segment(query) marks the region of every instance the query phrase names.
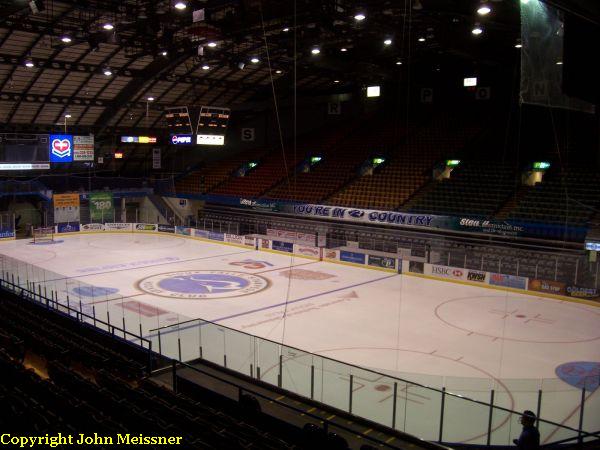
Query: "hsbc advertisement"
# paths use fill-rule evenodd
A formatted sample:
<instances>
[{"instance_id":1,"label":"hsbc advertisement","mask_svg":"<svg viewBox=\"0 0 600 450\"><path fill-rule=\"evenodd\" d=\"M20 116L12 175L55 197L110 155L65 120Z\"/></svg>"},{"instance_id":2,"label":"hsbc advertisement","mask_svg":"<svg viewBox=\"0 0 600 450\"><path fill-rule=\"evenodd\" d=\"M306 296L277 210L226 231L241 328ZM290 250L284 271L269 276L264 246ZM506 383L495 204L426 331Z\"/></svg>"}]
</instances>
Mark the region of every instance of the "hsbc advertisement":
<instances>
[{"instance_id":1,"label":"hsbc advertisement","mask_svg":"<svg viewBox=\"0 0 600 450\"><path fill-rule=\"evenodd\" d=\"M73 135L49 135L49 161L52 163L68 163L73 161Z\"/></svg>"},{"instance_id":2,"label":"hsbc advertisement","mask_svg":"<svg viewBox=\"0 0 600 450\"><path fill-rule=\"evenodd\" d=\"M193 143L193 137L192 135L184 134L172 134L170 140L172 145L192 145Z\"/></svg>"}]
</instances>

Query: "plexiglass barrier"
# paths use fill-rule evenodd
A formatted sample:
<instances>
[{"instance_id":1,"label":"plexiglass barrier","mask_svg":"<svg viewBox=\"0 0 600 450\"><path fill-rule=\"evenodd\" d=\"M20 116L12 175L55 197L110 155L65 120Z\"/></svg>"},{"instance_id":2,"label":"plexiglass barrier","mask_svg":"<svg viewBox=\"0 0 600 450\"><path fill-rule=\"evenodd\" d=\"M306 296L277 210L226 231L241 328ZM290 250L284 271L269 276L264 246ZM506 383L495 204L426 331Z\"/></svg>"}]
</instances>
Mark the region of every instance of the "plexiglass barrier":
<instances>
[{"instance_id":1,"label":"plexiglass barrier","mask_svg":"<svg viewBox=\"0 0 600 450\"><path fill-rule=\"evenodd\" d=\"M110 289L98 287L0 254L2 287L32 297L80 320L178 361L189 362L200 358L297 394L389 427L432 441L451 443L510 445L520 432L519 417L523 409L530 409L545 419L538 422L543 443L579 439L584 441L600 437L584 432L600 429L600 396L594 393L599 383L599 374L580 379L582 390L557 379L533 380L447 377L399 372L382 372L359 367L314 354L200 319L183 322L179 316L168 317L149 310L153 307L116 293ZM570 410L564 415L566 404Z\"/></svg>"}]
</instances>

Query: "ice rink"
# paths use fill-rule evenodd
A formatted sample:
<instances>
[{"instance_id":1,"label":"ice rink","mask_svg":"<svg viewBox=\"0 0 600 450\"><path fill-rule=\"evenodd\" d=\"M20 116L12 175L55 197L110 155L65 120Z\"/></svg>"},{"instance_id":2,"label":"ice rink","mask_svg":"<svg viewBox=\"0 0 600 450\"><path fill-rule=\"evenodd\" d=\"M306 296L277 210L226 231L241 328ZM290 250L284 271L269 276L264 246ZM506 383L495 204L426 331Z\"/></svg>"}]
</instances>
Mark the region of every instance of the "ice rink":
<instances>
[{"instance_id":1,"label":"ice rink","mask_svg":"<svg viewBox=\"0 0 600 450\"><path fill-rule=\"evenodd\" d=\"M139 334L157 342L160 327L162 352L175 357L180 344L184 361L211 354L211 346L202 340L199 318L291 347L430 386L458 392L488 402L490 389L497 390L496 403L513 410L536 409L538 388L543 390L542 417L577 428L581 393L556 372L577 363L600 364L600 308L591 305L350 266L170 235L134 233L102 233L56 236L53 244L35 245L26 240L0 242L0 253L40 268L39 274L29 266L19 269L19 276L36 281L45 276L45 288L55 290L59 298L68 293L70 305L80 305L83 311ZM265 361L253 351L237 357L223 331L223 343L230 367L248 374L260 367L263 379L276 375L278 360ZM585 430L600 429L600 402L597 382L587 393ZM389 382L355 375L355 389L373 389L384 403L391 396ZM297 359L298 367L311 365L301 353L291 348L282 354L288 360ZM406 391L404 401L426 401ZM294 374L287 374L283 384L294 381Z\"/></svg>"}]
</instances>

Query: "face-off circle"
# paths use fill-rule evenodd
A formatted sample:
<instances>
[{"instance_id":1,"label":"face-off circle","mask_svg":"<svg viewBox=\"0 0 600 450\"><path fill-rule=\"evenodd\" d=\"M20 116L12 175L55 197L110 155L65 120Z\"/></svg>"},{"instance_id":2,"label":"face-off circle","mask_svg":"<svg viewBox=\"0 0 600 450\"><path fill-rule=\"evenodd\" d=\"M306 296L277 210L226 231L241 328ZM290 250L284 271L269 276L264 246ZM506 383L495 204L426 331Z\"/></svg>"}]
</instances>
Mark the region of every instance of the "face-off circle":
<instances>
[{"instance_id":1,"label":"face-off circle","mask_svg":"<svg viewBox=\"0 0 600 450\"><path fill-rule=\"evenodd\" d=\"M235 297L249 295L263 290L268 287L269 283L267 279L256 275L232 271L191 270L193 271L186 271L171 272L152 276L141 280L138 285L141 290L148 293L164 297L186 299L211 299Z\"/></svg>"}]
</instances>

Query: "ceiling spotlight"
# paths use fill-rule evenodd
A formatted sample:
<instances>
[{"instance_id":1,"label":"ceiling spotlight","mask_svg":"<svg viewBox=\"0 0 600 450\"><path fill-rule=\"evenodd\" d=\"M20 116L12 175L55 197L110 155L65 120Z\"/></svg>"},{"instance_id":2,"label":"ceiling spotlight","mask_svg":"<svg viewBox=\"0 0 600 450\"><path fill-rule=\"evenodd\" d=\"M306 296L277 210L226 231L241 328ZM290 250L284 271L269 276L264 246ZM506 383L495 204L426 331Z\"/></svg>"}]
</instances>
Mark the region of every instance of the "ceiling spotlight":
<instances>
[{"instance_id":1,"label":"ceiling spotlight","mask_svg":"<svg viewBox=\"0 0 600 450\"><path fill-rule=\"evenodd\" d=\"M514 46L514 47L519 49L522 48L522 44L520 39L518 39L515 45Z\"/></svg>"},{"instance_id":2,"label":"ceiling spotlight","mask_svg":"<svg viewBox=\"0 0 600 450\"><path fill-rule=\"evenodd\" d=\"M277 74L281 74L282 72L282 70L279 70L279 69L274 72Z\"/></svg>"},{"instance_id":3,"label":"ceiling spotlight","mask_svg":"<svg viewBox=\"0 0 600 450\"><path fill-rule=\"evenodd\" d=\"M114 28L113 24L109 23L105 23L103 26L103 29L109 31L113 30Z\"/></svg>"},{"instance_id":4,"label":"ceiling spotlight","mask_svg":"<svg viewBox=\"0 0 600 450\"><path fill-rule=\"evenodd\" d=\"M486 4L482 4L477 10L477 12L478 14L483 16L489 14L491 11L491 7Z\"/></svg>"},{"instance_id":5,"label":"ceiling spotlight","mask_svg":"<svg viewBox=\"0 0 600 450\"><path fill-rule=\"evenodd\" d=\"M161 54L163 56L167 56L168 52L165 50L166 51L162 51Z\"/></svg>"},{"instance_id":6,"label":"ceiling spotlight","mask_svg":"<svg viewBox=\"0 0 600 450\"><path fill-rule=\"evenodd\" d=\"M359 21L363 21L366 17L363 13L359 13L354 16L354 18L355 20L361 22Z\"/></svg>"},{"instance_id":7,"label":"ceiling spotlight","mask_svg":"<svg viewBox=\"0 0 600 450\"><path fill-rule=\"evenodd\" d=\"M147 101L150 102L154 101L155 99L154 97L150 96L151 97L147 97Z\"/></svg>"},{"instance_id":8,"label":"ceiling spotlight","mask_svg":"<svg viewBox=\"0 0 600 450\"><path fill-rule=\"evenodd\" d=\"M106 68L103 70L103 74L108 77L112 75L112 70L111 72L110 68Z\"/></svg>"},{"instance_id":9,"label":"ceiling spotlight","mask_svg":"<svg viewBox=\"0 0 600 450\"><path fill-rule=\"evenodd\" d=\"M252 57L250 61L255 64L259 62L259 59L256 57Z\"/></svg>"},{"instance_id":10,"label":"ceiling spotlight","mask_svg":"<svg viewBox=\"0 0 600 450\"><path fill-rule=\"evenodd\" d=\"M402 65L403 64L402 61L398 61L394 64L398 65Z\"/></svg>"},{"instance_id":11,"label":"ceiling spotlight","mask_svg":"<svg viewBox=\"0 0 600 450\"><path fill-rule=\"evenodd\" d=\"M217 46L217 43L213 41L209 42L207 45L209 46L207 47L213 48Z\"/></svg>"},{"instance_id":12,"label":"ceiling spotlight","mask_svg":"<svg viewBox=\"0 0 600 450\"><path fill-rule=\"evenodd\" d=\"M35 66L34 62L30 60L28 60L25 62L25 66L29 68L31 68Z\"/></svg>"},{"instance_id":13,"label":"ceiling spotlight","mask_svg":"<svg viewBox=\"0 0 600 450\"><path fill-rule=\"evenodd\" d=\"M384 42L385 45L388 46L392 44L392 40L388 38L389 39L385 39Z\"/></svg>"},{"instance_id":14,"label":"ceiling spotlight","mask_svg":"<svg viewBox=\"0 0 600 450\"><path fill-rule=\"evenodd\" d=\"M61 38L61 41L64 43L68 43L72 42L72 40L69 36L65 35L64 34Z\"/></svg>"},{"instance_id":15,"label":"ceiling spotlight","mask_svg":"<svg viewBox=\"0 0 600 450\"><path fill-rule=\"evenodd\" d=\"M344 47L339 50L342 52L347 52L348 50L348 49Z\"/></svg>"},{"instance_id":16,"label":"ceiling spotlight","mask_svg":"<svg viewBox=\"0 0 600 450\"><path fill-rule=\"evenodd\" d=\"M311 49L311 53L314 55L316 55L320 53L320 49L317 47Z\"/></svg>"},{"instance_id":17,"label":"ceiling spotlight","mask_svg":"<svg viewBox=\"0 0 600 450\"><path fill-rule=\"evenodd\" d=\"M285 32L289 32L289 28L287 27L286 27L281 31Z\"/></svg>"},{"instance_id":18,"label":"ceiling spotlight","mask_svg":"<svg viewBox=\"0 0 600 450\"><path fill-rule=\"evenodd\" d=\"M563 65L563 62L562 61L558 61L557 60L556 65Z\"/></svg>"},{"instance_id":19,"label":"ceiling spotlight","mask_svg":"<svg viewBox=\"0 0 600 450\"><path fill-rule=\"evenodd\" d=\"M472 31L471 31L473 35L481 35L483 32L483 30L479 24L476 24Z\"/></svg>"},{"instance_id":20,"label":"ceiling spotlight","mask_svg":"<svg viewBox=\"0 0 600 450\"><path fill-rule=\"evenodd\" d=\"M341 81L337 80L334 80L334 83L338 83Z\"/></svg>"},{"instance_id":21,"label":"ceiling spotlight","mask_svg":"<svg viewBox=\"0 0 600 450\"><path fill-rule=\"evenodd\" d=\"M174 4L174 7L179 10L183 10L186 9L187 5L186 3L182 1L179 1Z\"/></svg>"},{"instance_id":22,"label":"ceiling spotlight","mask_svg":"<svg viewBox=\"0 0 600 450\"><path fill-rule=\"evenodd\" d=\"M202 69L205 70L209 70L210 68L210 66L209 66L205 64L205 65L202 66Z\"/></svg>"},{"instance_id":23,"label":"ceiling spotlight","mask_svg":"<svg viewBox=\"0 0 600 450\"><path fill-rule=\"evenodd\" d=\"M417 39L419 40L417 41L421 42L425 42L426 39L423 37L421 37Z\"/></svg>"},{"instance_id":24,"label":"ceiling spotlight","mask_svg":"<svg viewBox=\"0 0 600 450\"><path fill-rule=\"evenodd\" d=\"M68 119L72 117L72 115L68 113L67 113L63 116L67 119Z\"/></svg>"}]
</instances>

